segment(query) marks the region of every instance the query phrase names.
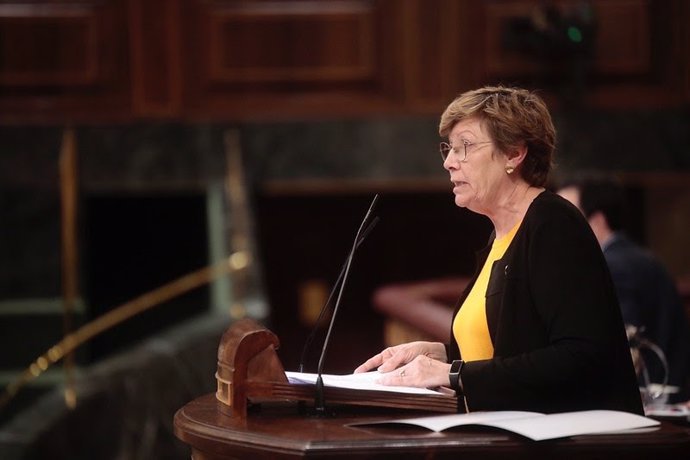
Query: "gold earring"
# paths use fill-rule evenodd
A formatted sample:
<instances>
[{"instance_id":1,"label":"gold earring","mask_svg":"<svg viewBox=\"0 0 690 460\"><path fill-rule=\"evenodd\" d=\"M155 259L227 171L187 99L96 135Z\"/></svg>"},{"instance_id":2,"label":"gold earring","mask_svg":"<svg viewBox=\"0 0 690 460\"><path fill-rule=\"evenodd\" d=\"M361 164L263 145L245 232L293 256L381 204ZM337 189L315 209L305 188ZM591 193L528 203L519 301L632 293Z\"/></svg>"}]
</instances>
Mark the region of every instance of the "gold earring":
<instances>
[{"instance_id":1,"label":"gold earring","mask_svg":"<svg viewBox=\"0 0 690 460\"><path fill-rule=\"evenodd\" d=\"M508 175L512 174L514 172L515 168L511 166L507 165L506 164L505 170Z\"/></svg>"}]
</instances>

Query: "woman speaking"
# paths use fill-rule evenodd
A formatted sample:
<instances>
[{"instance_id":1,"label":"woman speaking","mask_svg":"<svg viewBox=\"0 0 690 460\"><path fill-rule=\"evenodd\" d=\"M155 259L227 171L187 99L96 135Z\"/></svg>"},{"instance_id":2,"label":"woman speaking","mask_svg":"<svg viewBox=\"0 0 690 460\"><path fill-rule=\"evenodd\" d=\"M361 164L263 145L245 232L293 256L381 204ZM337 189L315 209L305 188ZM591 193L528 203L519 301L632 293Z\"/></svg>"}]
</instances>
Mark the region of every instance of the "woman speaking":
<instances>
[{"instance_id":1,"label":"woman speaking","mask_svg":"<svg viewBox=\"0 0 690 460\"><path fill-rule=\"evenodd\" d=\"M551 116L542 99L533 92L518 88L486 87L462 94L449 105L441 116L439 133L449 141L440 143L443 167L448 171L456 205L489 217L494 229L486 248L479 253L476 273L457 304L450 329L450 343L414 342L386 348L359 366L355 372L379 369L381 384L426 387L449 386L459 395L460 410L526 410L556 412L595 409L612 409L644 414L615 291L599 245L582 214L568 202L544 188L551 167L556 135Z\"/></svg>"}]
</instances>

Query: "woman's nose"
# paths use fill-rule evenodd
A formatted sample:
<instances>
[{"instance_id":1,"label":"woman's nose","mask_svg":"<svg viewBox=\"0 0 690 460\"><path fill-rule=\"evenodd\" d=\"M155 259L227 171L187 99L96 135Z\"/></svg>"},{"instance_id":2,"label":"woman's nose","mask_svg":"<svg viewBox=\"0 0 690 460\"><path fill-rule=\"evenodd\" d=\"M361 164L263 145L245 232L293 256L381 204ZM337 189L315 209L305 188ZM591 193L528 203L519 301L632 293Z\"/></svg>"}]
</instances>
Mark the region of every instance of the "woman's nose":
<instances>
[{"instance_id":1,"label":"woman's nose","mask_svg":"<svg viewBox=\"0 0 690 460\"><path fill-rule=\"evenodd\" d=\"M457 167L456 162L457 164L456 156L452 154L452 152L444 159L443 164L443 168L448 171L452 169L457 169Z\"/></svg>"}]
</instances>

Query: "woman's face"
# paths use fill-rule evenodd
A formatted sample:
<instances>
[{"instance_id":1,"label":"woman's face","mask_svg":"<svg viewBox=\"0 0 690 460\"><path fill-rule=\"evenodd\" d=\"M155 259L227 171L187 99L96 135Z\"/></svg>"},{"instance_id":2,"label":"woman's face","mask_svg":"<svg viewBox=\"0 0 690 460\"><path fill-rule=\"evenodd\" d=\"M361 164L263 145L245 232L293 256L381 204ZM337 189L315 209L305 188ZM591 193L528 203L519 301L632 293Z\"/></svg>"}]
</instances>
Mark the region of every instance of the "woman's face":
<instances>
[{"instance_id":1,"label":"woman's face","mask_svg":"<svg viewBox=\"0 0 690 460\"><path fill-rule=\"evenodd\" d=\"M444 161L443 166L449 172L457 207L464 207L481 214L491 214L492 210L497 206L503 182L507 180L505 155L497 151L491 139L479 119L467 119L459 122L452 128L448 138L453 149ZM463 162L464 151L463 144L466 144L466 157Z\"/></svg>"}]
</instances>

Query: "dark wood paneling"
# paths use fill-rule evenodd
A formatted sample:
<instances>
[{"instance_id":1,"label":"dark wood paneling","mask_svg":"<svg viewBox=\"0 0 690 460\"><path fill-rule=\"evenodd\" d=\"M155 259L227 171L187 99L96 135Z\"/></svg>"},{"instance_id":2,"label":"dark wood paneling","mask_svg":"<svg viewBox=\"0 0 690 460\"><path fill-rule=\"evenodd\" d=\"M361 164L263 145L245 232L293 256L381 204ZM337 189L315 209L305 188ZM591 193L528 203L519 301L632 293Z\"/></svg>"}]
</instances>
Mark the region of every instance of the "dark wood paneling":
<instances>
[{"instance_id":1,"label":"dark wood paneling","mask_svg":"<svg viewBox=\"0 0 690 460\"><path fill-rule=\"evenodd\" d=\"M605 74L630 75L648 74L652 70L649 2L645 0L621 0L593 5L598 22L598 28L594 59L594 68L597 73Z\"/></svg>"},{"instance_id":2,"label":"dark wood paneling","mask_svg":"<svg viewBox=\"0 0 690 460\"><path fill-rule=\"evenodd\" d=\"M34 120L69 121L74 119L100 117L107 119L117 118L129 113L129 75L124 0L94 0L75 2L5 2L0 5L0 121L6 122Z\"/></svg>"},{"instance_id":3,"label":"dark wood paneling","mask_svg":"<svg viewBox=\"0 0 690 460\"><path fill-rule=\"evenodd\" d=\"M235 82L273 82L296 81L306 82L355 81L375 79L375 54L374 28L371 5L359 2L336 4L329 2L316 3L308 6L286 2L248 7L230 7L226 10L219 10L208 18L209 32L210 82L220 84L231 84Z\"/></svg>"},{"instance_id":4,"label":"dark wood paneling","mask_svg":"<svg viewBox=\"0 0 690 460\"><path fill-rule=\"evenodd\" d=\"M539 7L550 3L539 0L499 0L478 2L470 0L354 0L47 0L0 2L0 122L99 122L153 118L226 121L233 120L416 114L436 115L457 93L488 83L505 83L539 88L547 99L556 100L572 92L566 85L577 86L577 103L594 108L628 108L647 109L677 107L690 102L690 9L684 0L602 0L590 2L597 29L590 60L575 62L562 54L545 59L543 55L526 52L505 31L518 20L530 21ZM562 14L574 11L586 3L575 0L552 1ZM578 72L580 80L563 83Z\"/></svg>"},{"instance_id":5,"label":"dark wood paneling","mask_svg":"<svg viewBox=\"0 0 690 460\"><path fill-rule=\"evenodd\" d=\"M179 115L181 106L181 81L182 57L180 51L182 38L179 30L180 20L181 0L129 0L132 73L132 90L134 115L148 117L173 117Z\"/></svg>"},{"instance_id":6,"label":"dark wood paneling","mask_svg":"<svg viewBox=\"0 0 690 460\"><path fill-rule=\"evenodd\" d=\"M470 67L465 67L462 72L455 72L457 62L467 63L465 48L468 42L460 35L467 29L463 12L466 2L454 0L438 0L435 4L436 8L430 8L427 0L413 0L404 4L403 14L404 22L400 42L404 48L404 71L400 73L404 81L406 105L411 110L437 114L450 97L462 89L468 89L472 84L471 76L467 71Z\"/></svg>"},{"instance_id":7,"label":"dark wood paneling","mask_svg":"<svg viewBox=\"0 0 690 460\"><path fill-rule=\"evenodd\" d=\"M32 16L28 8L10 7L6 5L0 5L0 51L1 55L0 74L0 85L13 87L62 86L68 87L94 84L96 80L99 66L97 52L97 43L101 40L95 16L92 8L83 6L68 8L58 8L52 7Z\"/></svg>"},{"instance_id":8,"label":"dark wood paneling","mask_svg":"<svg viewBox=\"0 0 690 460\"><path fill-rule=\"evenodd\" d=\"M286 1L279 2L195 1L188 2L185 17L189 19L185 34L188 38L186 49L186 110L193 114L220 116L277 116L347 112L362 113L378 106L401 106L399 69L395 38L398 33L395 8L385 9L386 1L360 0L338 1Z\"/></svg>"},{"instance_id":9,"label":"dark wood paneling","mask_svg":"<svg viewBox=\"0 0 690 460\"><path fill-rule=\"evenodd\" d=\"M621 75L626 76L643 74L651 71L649 9L648 0L608 0L592 3L592 11L597 30L594 46L592 67L595 74L602 75ZM526 74L535 74L544 70L544 62L537 57L528 55L506 43L506 33L511 21L521 18L530 19L536 24L542 2L530 0L507 2L493 2L485 4L486 26L484 38L486 45L486 70L489 76L513 77ZM566 14L582 6L582 2L570 1L561 1L557 10Z\"/></svg>"},{"instance_id":10,"label":"dark wood paneling","mask_svg":"<svg viewBox=\"0 0 690 460\"><path fill-rule=\"evenodd\" d=\"M542 37L507 33L519 20L530 23L530 27L537 29L544 24L543 7L545 3L537 0L505 0L485 3L481 14L485 21L483 40L485 47L483 57L485 82L507 82L538 87L555 92L563 92L568 79L577 78L577 90L582 92L580 103L599 108L654 108L676 106L682 103L683 82L678 79L678 66L687 44L681 44L683 26L676 30L674 25L682 22L684 8L682 2L653 0L605 0L590 2L594 31L590 56L586 58L584 45L579 51L565 47L559 52L554 45L555 39L547 43L543 37L556 37L545 33ZM585 3L572 0L550 2L561 17L574 16Z\"/></svg>"}]
</instances>

